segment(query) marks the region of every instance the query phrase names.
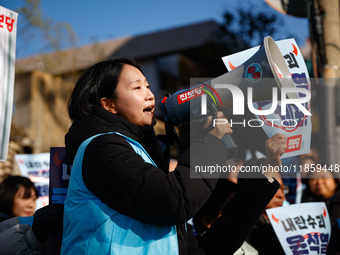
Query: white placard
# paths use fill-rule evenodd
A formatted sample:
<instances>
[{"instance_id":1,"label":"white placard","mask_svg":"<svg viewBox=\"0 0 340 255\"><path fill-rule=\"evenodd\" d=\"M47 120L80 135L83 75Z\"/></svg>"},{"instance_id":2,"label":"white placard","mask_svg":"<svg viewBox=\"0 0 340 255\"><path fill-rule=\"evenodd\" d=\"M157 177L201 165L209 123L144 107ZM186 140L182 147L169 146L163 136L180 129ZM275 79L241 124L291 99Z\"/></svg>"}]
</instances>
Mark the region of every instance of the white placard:
<instances>
[{"instance_id":1,"label":"white placard","mask_svg":"<svg viewBox=\"0 0 340 255\"><path fill-rule=\"evenodd\" d=\"M325 202L315 202L313 203L304 203L291 205L283 207L279 207L265 210L268 216L276 234L286 254L326 254L328 244L330 239L331 229L330 219Z\"/></svg>"},{"instance_id":2,"label":"white placard","mask_svg":"<svg viewBox=\"0 0 340 255\"><path fill-rule=\"evenodd\" d=\"M49 204L49 181L50 159L50 153L41 153L39 154L15 154L15 158L20 170L22 175L29 178L35 185L38 189L39 197L36 202L37 202L36 210Z\"/></svg>"},{"instance_id":3,"label":"white placard","mask_svg":"<svg viewBox=\"0 0 340 255\"><path fill-rule=\"evenodd\" d=\"M7 157L9 139L12 115L13 101L14 82L15 68L15 54L16 44L17 22L18 14L1 6L0 7L0 161L6 161Z\"/></svg>"},{"instance_id":4,"label":"white placard","mask_svg":"<svg viewBox=\"0 0 340 255\"><path fill-rule=\"evenodd\" d=\"M268 115L255 115L259 121L265 123L262 127L267 136L270 137L277 133L282 133L286 135L288 148L281 158L286 158L303 154L310 152L312 123L311 122L311 116L304 115L295 105L286 105L287 113L285 116L275 113ZM307 68L300 50L297 45L296 40L292 38L287 40L275 41L284 58L293 80L296 87L307 89L311 92L311 85ZM242 64L257 52L260 46L258 46L247 50L224 57L222 59L229 72ZM270 102L259 102L253 104L254 108L265 110L270 109L271 105ZM279 100L276 112L281 112L281 103ZM304 107L310 111L310 100ZM279 124L284 120L283 125ZM270 120L280 120L275 122Z\"/></svg>"}]
</instances>

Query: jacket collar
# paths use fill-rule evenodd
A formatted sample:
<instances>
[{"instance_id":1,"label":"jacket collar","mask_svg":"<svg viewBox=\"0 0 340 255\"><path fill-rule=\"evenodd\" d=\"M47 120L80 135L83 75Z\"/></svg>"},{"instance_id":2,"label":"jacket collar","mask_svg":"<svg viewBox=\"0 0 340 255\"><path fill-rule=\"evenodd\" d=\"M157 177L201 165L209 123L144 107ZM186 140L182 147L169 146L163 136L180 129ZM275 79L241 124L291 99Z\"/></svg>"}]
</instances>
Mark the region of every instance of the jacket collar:
<instances>
[{"instance_id":1,"label":"jacket collar","mask_svg":"<svg viewBox=\"0 0 340 255\"><path fill-rule=\"evenodd\" d=\"M152 126L140 127L128 121L124 118L116 114L112 113L99 106L94 109L90 115L81 117L74 121L65 137L65 144L67 148L67 154L68 160L72 162L76 154L78 148L83 141L90 137L97 134L109 132L118 132L140 143L146 150L160 168L163 168L165 164L163 158L160 162L160 157L162 158L159 145Z\"/></svg>"}]
</instances>

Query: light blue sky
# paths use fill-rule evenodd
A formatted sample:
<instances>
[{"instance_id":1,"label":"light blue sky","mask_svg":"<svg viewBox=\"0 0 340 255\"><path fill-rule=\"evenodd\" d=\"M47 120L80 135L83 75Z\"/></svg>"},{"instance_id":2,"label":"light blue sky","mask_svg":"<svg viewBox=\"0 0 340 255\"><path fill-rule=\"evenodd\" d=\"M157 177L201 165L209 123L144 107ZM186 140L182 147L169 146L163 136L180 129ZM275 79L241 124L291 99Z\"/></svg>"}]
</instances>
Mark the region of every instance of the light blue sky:
<instances>
[{"instance_id":1,"label":"light blue sky","mask_svg":"<svg viewBox=\"0 0 340 255\"><path fill-rule=\"evenodd\" d=\"M101 41L129 35L135 35L142 34L209 20L222 21L222 14L224 10L232 11L239 7L247 8L249 2L261 9L266 9L267 5L263 0L166 0L127 0L125 1L119 0L41 0L41 6L44 17L48 17L52 18L54 22L62 22L69 23L73 29L77 38L77 47L97 41ZM269 8L267 12L272 12L283 18L285 25L284 31L291 34L296 34L295 38L300 47L304 45L305 39L309 36L308 23L308 18L299 18L283 15ZM36 54L42 53L42 48L41 41L37 40L26 45L19 33L17 39L17 58L25 57ZM0 5L9 9L14 10L23 5L23 0L1 0ZM288 36L283 32L282 37L273 39L284 39ZM20 12L18 21L20 25Z\"/></svg>"}]
</instances>

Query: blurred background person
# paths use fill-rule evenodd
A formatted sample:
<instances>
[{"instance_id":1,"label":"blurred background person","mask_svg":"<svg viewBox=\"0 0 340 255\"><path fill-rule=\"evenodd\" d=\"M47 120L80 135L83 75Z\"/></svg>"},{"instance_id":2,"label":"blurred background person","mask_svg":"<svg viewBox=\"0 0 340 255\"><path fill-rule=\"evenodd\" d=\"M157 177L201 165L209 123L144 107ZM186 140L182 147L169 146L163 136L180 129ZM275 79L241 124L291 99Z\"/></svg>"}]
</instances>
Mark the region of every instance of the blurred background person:
<instances>
[{"instance_id":1,"label":"blurred background person","mask_svg":"<svg viewBox=\"0 0 340 255\"><path fill-rule=\"evenodd\" d=\"M22 217L33 216L36 208L36 200L38 197L38 190L30 179L22 176L8 176L0 185L0 221L2 221L14 217L18 216Z\"/></svg>"},{"instance_id":2,"label":"blurred background person","mask_svg":"<svg viewBox=\"0 0 340 255\"><path fill-rule=\"evenodd\" d=\"M331 226L331 238L329 243L328 250L327 254L340 254L340 238L338 220L340 217L340 201L339 197L340 183L339 179L334 176L332 172L328 170L328 166L322 168L320 164L318 167L316 167L314 172L308 172L306 178L307 184L306 188L303 193L302 198L302 202L325 202L329 215Z\"/></svg>"},{"instance_id":3,"label":"blurred background person","mask_svg":"<svg viewBox=\"0 0 340 255\"><path fill-rule=\"evenodd\" d=\"M289 192L286 196L286 200L291 204L296 204L301 203L301 200L303 192L306 188L308 182L306 178L307 174L311 168L315 168L317 164L320 164L320 158L316 153L311 150L309 153L301 155L297 157L293 157L292 159L287 158L283 161L286 166L290 168L293 166L296 169L291 172L287 173L282 173L282 178L285 184L285 185L289 187Z\"/></svg>"},{"instance_id":4,"label":"blurred background person","mask_svg":"<svg viewBox=\"0 0 340 255\"><path fill-rule=\"evenodd\" d=\"M319 164L317 168L316 166L314 172L309 171L306 176L306 188L303 193L302 198L302 202L326 202L326 205L328 199L335 195L335 194L340 188L339 183L340 185L339 179L334 177L332 173L327 168L323 168Z\"/></svg>"},{"instance_id":5,"label":"blurred background person","mask_svg":"<svg viewBox=\"0 0 340 255\"><path fill-rule=\"evenodd\" d=\"M334 176L326 167L322 167L319 165L314 172L309 172L307 175L307 184L306 188L303 193L302 202L325 202L329 213L332 226L337 224L337 219L340 218L340 207L334 205L329 199L335 195L340 189L340 183L339 179Z\"/></svg>"},{"instance_id":6,"label":"blurred background person","mask_svg":"<svg viewBox=\"0 0 340 255\"><path fill-rule=\"evenodd\" d=\"M52 204L41 208L36 211L33 216L25 217L13 217L4 221L0 222L0 254L23 255L39 255L43 254L54 255L60 254L61 241L61 237L63 225L63 210L64 208L63 204Z\"/></svg>"}]
</instances>

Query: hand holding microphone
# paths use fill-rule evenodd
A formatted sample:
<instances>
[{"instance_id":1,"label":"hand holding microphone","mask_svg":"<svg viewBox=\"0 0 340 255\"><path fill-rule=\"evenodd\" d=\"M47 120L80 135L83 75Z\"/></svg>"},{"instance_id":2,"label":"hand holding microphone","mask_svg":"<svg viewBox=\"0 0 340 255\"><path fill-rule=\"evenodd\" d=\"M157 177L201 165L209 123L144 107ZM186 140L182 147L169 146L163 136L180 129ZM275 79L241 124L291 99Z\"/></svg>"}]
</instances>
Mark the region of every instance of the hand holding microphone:
<instances>
[{"instance_id":1,"label":"hand holding microphone","mask_svg":"<svg viewBox=\"0 0 340 255\"><path fill-rule=\"evenodd\" d=\"M231 125L227 120L225 115L220 111L217 112L217 117L214 122L213 125L215 126L209 133L221 140L225 134L232 134L233 130L231 129ZM213 120L212 116L209 116L206 121L203 127L204 128L206 128L211 125L211 124ZM220 121L216 121L216 119L218 120Z\"/></svg>"},{"instance_id":2,"label":"hand holding microphone","mask_svg":"<svg viewBox=\"0 0 340 255\"><path fill-rule=\"evenodd\" d=\"M215 112L214 117L210 116L207 119L203 127L204 128L206 128L211 125L212 120L213 122L213 128L209 133L220 139L221 141L228 149L229 156L234 156L238 148L231 136L233 130L231 129L231 125L226 118L226 117L223 112L219 111L215 108L211 110Z\"/></svg>"}]
</instances>

